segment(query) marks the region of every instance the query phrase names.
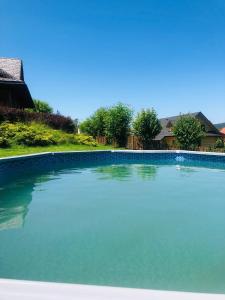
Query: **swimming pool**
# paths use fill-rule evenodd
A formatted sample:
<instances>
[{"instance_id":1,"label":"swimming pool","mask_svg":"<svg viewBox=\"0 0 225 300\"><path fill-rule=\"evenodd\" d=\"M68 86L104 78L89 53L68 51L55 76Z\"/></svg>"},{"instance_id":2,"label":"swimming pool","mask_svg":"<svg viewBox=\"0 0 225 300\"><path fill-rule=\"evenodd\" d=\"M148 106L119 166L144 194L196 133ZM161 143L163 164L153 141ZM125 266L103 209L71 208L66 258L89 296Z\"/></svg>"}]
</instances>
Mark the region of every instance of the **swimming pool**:
<instances>
[{"instance_id":1,"label":"swimming pool","mask_svg":"<svg viewBox=\"0 0 225 300\"><path fill-rule=\"evenodd\" d=\"M0 167L0 277L7 278L89 284L169 290L220 293L225 293L225 196L224 192L225 172L225 156L216 156L170 152L155 153L149 152L104 151L88 153L48 154L1 161Z\"/></svg>"}]
</instances>

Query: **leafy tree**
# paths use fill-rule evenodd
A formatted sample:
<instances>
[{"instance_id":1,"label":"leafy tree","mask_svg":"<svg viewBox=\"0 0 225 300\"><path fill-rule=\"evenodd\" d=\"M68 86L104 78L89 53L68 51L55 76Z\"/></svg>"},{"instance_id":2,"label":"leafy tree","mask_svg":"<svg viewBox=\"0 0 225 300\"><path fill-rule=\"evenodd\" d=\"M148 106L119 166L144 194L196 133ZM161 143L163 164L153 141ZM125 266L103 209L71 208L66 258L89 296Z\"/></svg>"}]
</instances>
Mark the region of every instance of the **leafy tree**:
<instances>
[{"instance_id":1,"label":"leafy tree","mask_svg":"<svg viewBox=\"0 0 225 300\"><path fill-rule=\"evenodd\" d=\"M80 124L79 128L80 128L81 132L88 134L94 137L101 136L106 136L109 143L111 143L114 141L121 147L126 145L128 135L130 130L130 126L132 118L132 110L127 106L121 103L117 103L119 104L113 106L109 108L100 108L92 115Z\"/></svg>"},{"instance_id":2,"label":"leafy tree","mask_svg":"<svg viewBox=\"0 0 225 300\"><path fill-rule=\"evenodd\" d=\"M33 99L34 105L36 106L32 109L34 112L45 113L53 113L53 109L47 102L36 99Z\"/></svg>"},{"instance_id":3,"label":"leafy tree","mask_svg":"<svg viewBox=\"0 0 225 300\"><path fill-rule=\"evenodd\" d=\"M130 109L127 105L120 103L117 104L109 108L107 113L106 116L106 126L105 128L106 136L109 142L113 142L114 141L120 147L125 147L127 142L127 138L130 132L130 127L132 119L133 112L131 108Z\"/></svg>"},{"instance_id":4,"label":"leafy tree","mask_svg":"<svg viewBox=\"0 0 225 300\"><path fill-rule=\"evenodd\" d=\"M218 138L215 144L215 148L220 149L224 148L224 142L222 138Z\"/></svg>"},{"instance_id":5,"label":"leafy tree","mask_svg":"<svg viewBox=\"0 0 225 300\"><path fill-rule=\"evenodd\" d=\"M201 122L196 118L190 115L181 115L179 119L176 122L172 130L181 148L187 150L196 150L198 146L199 147L201 143L201 139L204 135L204 131L202 127Z\"/></svg>"},{"instance_id":6,"label":"leafy tree","mask_svg":"<svg viewBox=\"0 0 225 300\"><path fill-rule=\"evenodd\" d=\"M88 118L80 124L80 128L81 132L88 134L94 137L101 136L105 136L106 132L106 119L108 111L106 108L99 108L92 116Z\"/></svg>"},{"instance_id":7,"label":"leafy tree","mask_svg":"<svg viewBox=\"0 0 225 300\"><path fill-rule=\"evenodd\" d=\"M97 136L103 136L105 135L106 127L106 120L108 112L108 110L107 109L102 107L97 110L93 116L93 124L96 135Z\"/></svg>"},{"instance_id":8,"label":"leafy tree","mask_svg":"<svg viewBox=\"0 0 225 300\"><path fill-rule=\"evenodd\" d=\"M91 136L96 137L93 126L92 118L90 118L92 117L88 118L82 122L80 123L79 128L81 132L87 134Z\"/></svg>"},{"instance_id":9,"label":"leafy tree","mask_svg":"<svg viewBox=\"0 0 225 300\"><path fill-rule=\"evenodd\" d=\"M152 148L152 142L156 135L160 133L162 127L161 126L160 122L157 117L157 115L154 109L148 109L144 110L144 108L142 111L138 113L133 123L133 128L134 134L138 136L143 146L143 149L147 149Z\"/></svg>"}]
</instances>

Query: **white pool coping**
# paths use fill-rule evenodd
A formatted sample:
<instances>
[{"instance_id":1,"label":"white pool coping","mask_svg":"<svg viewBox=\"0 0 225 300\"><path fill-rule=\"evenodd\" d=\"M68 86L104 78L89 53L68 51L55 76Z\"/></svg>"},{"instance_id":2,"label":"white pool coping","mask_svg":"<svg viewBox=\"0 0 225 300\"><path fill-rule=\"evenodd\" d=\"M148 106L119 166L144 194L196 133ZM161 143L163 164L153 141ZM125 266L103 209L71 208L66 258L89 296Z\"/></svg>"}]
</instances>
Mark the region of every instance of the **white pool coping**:
<instances>
[{"instance_id":1,"label":"white pool coping","mask_svg":"<svg viewBox=\"0 0 225 300\"><path fill-rule=\"evenodd\" d=\"M190 293L184 292L163 291L142 289L123 288L98 286L73 284L55 283L31 281L14 280L6 279L0 279L0 300L5 300L70 300L74 299L79 300L141 300L220 300L225 299L225 295L219 294Z\"/></svg>"}]
</instances>

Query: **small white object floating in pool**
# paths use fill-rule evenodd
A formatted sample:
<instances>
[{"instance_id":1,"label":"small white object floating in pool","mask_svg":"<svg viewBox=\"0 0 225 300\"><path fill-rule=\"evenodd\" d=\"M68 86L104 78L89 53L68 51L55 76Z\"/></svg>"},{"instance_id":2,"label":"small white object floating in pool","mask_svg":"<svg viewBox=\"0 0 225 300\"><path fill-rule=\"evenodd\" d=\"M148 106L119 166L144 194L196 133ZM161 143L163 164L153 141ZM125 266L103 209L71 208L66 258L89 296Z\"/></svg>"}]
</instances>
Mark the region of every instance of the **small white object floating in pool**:
<instances>
[{"instance_id":1,"label":"small white object floating in pool","mask_svg":"<svg viewBox=\"0 0 225 300\"><path fill-rule=\"evenodd\" d=\"M182 156L176 156L175 160L179 162L181 162L185 161L185 158Z\"/></svg>"}]
</instances>

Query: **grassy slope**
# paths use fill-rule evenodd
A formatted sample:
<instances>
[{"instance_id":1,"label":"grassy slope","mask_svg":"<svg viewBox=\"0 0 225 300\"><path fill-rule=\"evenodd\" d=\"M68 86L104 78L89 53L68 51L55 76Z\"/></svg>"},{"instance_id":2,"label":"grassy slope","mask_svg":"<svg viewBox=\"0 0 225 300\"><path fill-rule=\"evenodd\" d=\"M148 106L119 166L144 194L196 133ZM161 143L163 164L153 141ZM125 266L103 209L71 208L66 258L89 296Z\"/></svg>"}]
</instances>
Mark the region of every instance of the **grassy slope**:
<instances>
[{"instance_id":1,"label":"grassy slope","mask_svg":"<svg viewBox=\"0 0 225 300\"><path fill-rule=\"evenodd\" d=\"M9 156L22 155L35 153L46 152L68 151L73 151L92 150L109 150L114 148L110 146L99 145L95 147L92 146L80 145L66 144L64 145L57 145L42 147L28 147L18 146L10 148L5 148L7 149L0 148L0 157L5 157Z\"/></svg>"}]
</instances>

